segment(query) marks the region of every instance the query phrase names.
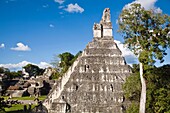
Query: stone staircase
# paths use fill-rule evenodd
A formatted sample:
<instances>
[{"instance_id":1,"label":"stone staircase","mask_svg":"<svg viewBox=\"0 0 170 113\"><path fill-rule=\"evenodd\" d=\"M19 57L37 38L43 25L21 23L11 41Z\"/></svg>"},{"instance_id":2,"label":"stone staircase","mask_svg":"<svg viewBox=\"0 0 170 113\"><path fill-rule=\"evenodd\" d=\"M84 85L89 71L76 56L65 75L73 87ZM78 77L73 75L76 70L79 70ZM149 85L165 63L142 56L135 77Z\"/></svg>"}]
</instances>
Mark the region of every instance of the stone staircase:
<instances>
[{"instance_id":1,"label":"stone staircase","mask_svg":"<svg viewBox=\"0 0 170 113\"><path fill-rule=\"evenodd\" d=\"M55 100L59 98L58 97L62 94L61 93L63 90L65 85L68 81L70 77L70 76L74 71L74 70L78 63L81 56L79 56L74 62L72 65L64 75L60 78L59 79L55 84L54 82L54 85L47 97L43 102L43 105L46 106L47 109L50 109L52 106L51 102L52 103L54 103Z\"/></svg>"},{"instance_id":2,"label":"stone staircase","mask_svg":"<svg viewBox=\"0 0 170 113\"><path fill-rule=\"evenodd\" d=\"M92 41L88 43L81 56L80 55L77 59L64 75L64 76L59 79L55 84L48 96L43 102L43 106L45 106L49 113L123 113L126 108L126 102L123 95L122 85L125 81L127 77L131 75L131 70L123 57L121 52L114 41L112 34L112 25L110 17L110 9L106 8L103 13L102 19L99 24L94 24L93 31L94 37Z\"/></svg>"}]
</instances>

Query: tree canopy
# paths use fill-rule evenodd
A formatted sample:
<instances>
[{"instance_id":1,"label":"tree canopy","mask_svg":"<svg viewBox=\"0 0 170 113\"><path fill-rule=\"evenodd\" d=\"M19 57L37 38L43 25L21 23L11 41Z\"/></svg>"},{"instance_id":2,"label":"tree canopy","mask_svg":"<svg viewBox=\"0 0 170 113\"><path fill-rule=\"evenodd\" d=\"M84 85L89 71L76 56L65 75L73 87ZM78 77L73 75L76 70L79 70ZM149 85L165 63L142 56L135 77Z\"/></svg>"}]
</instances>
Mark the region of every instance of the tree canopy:
<instances>
[{"instance_id":1,"label":"tree canopy","mask_svg":"<svg viewBox=\"0 0 170 113\"><path fill-rule=\"evenodd\" d=\"M64 52L66 53L59 54L58 56L60 59L59 67L61 67L63 72L63 73L67 71L68 69L72 64L72 60L74 59L74 55L68 52Z\"/></svg>"},{"instance_id":2,"label":"tree canopy","mask_svg":"<svg viewBox=\"0 0 170 113\"><path fill-rule=\"evenodd\" d=\"M0 67L0 74L4 74L7 75L7 79L11 79L19 77L23 76L22 75L22 71L16 71L18 72L13 71L11 72L8 68Z\"/></svg>"},{"instance_id":3,"label":"tree canopy","mask_svg":"<svg viewBox=\"0 0 170 113\"><path fill-rule=\"evenodd\" d=\"M170 17L167 15L160 12L154 12L154 10L145 10L140 4L136 4L136 3L130 6L123 9L121 14L120 14L118 22L119 24L119 31L123 36L125 40L125 43L129 48L131 50L137 55L139 55L139 61L143 63L148 65L152 65L154 64L156 59L160 60L161 62L165 61L163 59L163 57L168 54L166 52L167 47L170 47L170 38L168 35L168 34L170 31ZM140 55L139 53L140 50Z\"/></svg>"},{"instance_id":4,"label":"tree canopy","mask_svg":"<svg viewBox=\"0 0 170 113\"><path fill-rule=\"evenodd\" d=\"M56 72L52 74L53 75L49 78L53 79L57 79L63 75L74 62L82 52L83 51L79 51L76 55L74 55L69 52L65 52L58 55L56 55L54 56L52 61L51 63L56 70Z\"/></svg>"},{"instance_id":5,"label":"tree canopy","mask_svg":"<svg viewBox=\"0 0 170 113\"><path fill-rule=\"evenodd\" d=\"M164 61L164 56L167 55L166 50L166 49L170 47L170 39L169 35L170 31L170 16L166 15L161 12L154 12L154 10L145 10L140 4L134 3L130 5L125 7L122 11L119 17L118 23L119 25L119 31L123 36L124 37L126 46L138 56L140 70L141 90L140 103L140 107L139 112L141 113L145 113L146 95L146 83L145 79L143 75L145 75L144 70L151 68L158 59L161 63Z\"/></svg>"},{"instance_id":6,"label":"tree canopy","mask_svg":"<svg viewBox=\"0 0 170 113\"><path fill-rule=\"evenodd\" d=\"M29 76L33 76L42 75L44 71L44 70L39 68L38 66L32 64L28 64L22 68L26 69L24 70L29 73Z\"/></svg>"},{"instance_id":7,"label":"tree canopy","mask_svg":"<svg viewBox=\"0 0 170 113\"><path fill-rule=\"evenodd\" d=\"M8 68L0 67L0 73L10 72L10 70Z\"/></svg>"},{"instance_id":8,"label":"tree canopy","mask_svg":"<svg viewBox=\"0 0 170 113\"><path fill-rule=\"evenodd\" d=\"M60 76L65 73L68 69L74 62L82 52L83 51L79 51L76 55L74 55L69 52L65 52L55 56L53 59L52 63L51 64L56 68L57 68L56 76L54 75L53 74L53 78L58 78L59 74Z\"/></svg>"},{"instance_id":9,"label":"tree canopy","mask_svg":"<svg viewBox=\"0 0 170 113\"><path fill-rule=\"evenodd\" d=\"M163 65L165 66L157 67L153 67L148 70L146 74L147 90L147 94L146 109L146 113L169 113L170 111L170 72L170 65ZM129 107L127 111L127 113L137 113L139 112L135 111L139 109L139 101L141 85L140 86L139 70L135 71L134 72L131 76L130 75L127 79L123 87L125 94L125 98L131 101L133 103Z\"/></svg>"}]
</instances>

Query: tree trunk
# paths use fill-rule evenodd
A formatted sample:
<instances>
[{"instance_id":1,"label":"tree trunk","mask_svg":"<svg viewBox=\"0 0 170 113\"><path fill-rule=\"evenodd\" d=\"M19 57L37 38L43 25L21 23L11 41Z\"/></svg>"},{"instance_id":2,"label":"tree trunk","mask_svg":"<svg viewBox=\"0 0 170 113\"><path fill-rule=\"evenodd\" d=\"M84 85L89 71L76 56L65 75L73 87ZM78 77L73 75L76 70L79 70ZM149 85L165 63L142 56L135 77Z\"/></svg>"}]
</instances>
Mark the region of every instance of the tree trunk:
<instances>
[{"instance_id":1,"label":"tree trunk","mask_svg":"<svg viewBox=\"0 0 170 113\"><path fill-rule=\"evenodd\" d=\"M142 88L141 93L140 102L140 106L139 110L140 108L139 113L145 113L145 109L146 97L146 84L145 80L143 76L143 65L144 64L140 63L140 76Z\"/></svg>"}]
</instances>

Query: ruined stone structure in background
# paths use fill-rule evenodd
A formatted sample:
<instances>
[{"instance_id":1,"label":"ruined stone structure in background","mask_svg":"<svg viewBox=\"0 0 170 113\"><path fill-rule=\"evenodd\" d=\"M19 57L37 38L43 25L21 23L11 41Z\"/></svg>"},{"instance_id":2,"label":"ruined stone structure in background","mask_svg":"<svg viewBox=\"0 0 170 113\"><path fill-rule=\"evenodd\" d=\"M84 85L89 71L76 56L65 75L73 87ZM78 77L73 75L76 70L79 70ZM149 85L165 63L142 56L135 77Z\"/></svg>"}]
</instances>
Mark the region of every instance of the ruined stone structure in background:
<instances>
[{"instance_id":1,"label":"ruined stone structure in background","mask_svg":"<svg viewBox=\"0 0 170 113\"><path fill-rule=\"evenodd\" d=\"M56 73L56 70L50 67L46 68L43 74L43 76L48 77L48 78L54 73Z\"/></svg>"},{"instance_id":2,"label":"ruined stone structure in background","mask_svg":"<svg viewBox=\"0 0 170 113\"><path fill-rule=\"evenodd\" d=\"M122 85L125 81L126 77L130 75L131 71L129 67L122 56L122 54L113 39L112 30L112 26L110 14L110 9L106 8L103 13L103 16L101 22L93 25L93 34L94 38L93 38L92 42L88 43L88 44L83 52L77 59L65 74L54 86L48 96L43 102L43 106L45 106L49 113L122 113L125 108L126 103L123 96Z\"/></svg>"}]
</instances>

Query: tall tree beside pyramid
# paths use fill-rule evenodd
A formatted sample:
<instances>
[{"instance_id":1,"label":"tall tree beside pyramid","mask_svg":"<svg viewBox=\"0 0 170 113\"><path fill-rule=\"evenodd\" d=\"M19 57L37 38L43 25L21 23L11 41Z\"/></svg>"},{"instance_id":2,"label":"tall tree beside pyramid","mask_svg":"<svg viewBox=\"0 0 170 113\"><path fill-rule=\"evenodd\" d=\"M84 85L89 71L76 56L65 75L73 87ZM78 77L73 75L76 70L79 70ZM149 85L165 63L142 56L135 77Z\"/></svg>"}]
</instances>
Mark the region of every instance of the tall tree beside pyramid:
<instances>
[{"instance_id":1,"label":"tall tree beside pyramid","mask_svg":"<svg viewBox=\"0 0 170 113\"><path fill-rule=\"evenodd\" d=\"M125 7L119 17L119 22L118 20L119 25L119 29L125 39L125 43L128 45L129 49L133 51L138 57L138 59L140 63L140 76L142 88L141 92L140 103L140 108L139 113L145 113L146 93L146 84L144 76L145 74L144 72L150 67L154 66L154 63L159 59L160 63L164 62L164 58L167 54L166 52L167 48L170 48L170 16L162 13L163 12L157 12L153 10L147 10L145 9L139 4L134 3L127 7Z\"/></svg>"},{"instance_id":2,"label":"tall tree beside pyramid","mask_svg":"<svg viewBox=\"0 0 170 113\"><path fill-rule=\"evenodd\" d=\"M121 52L114 41L112 33L112 26L110 13L110 9L106 8L103 13L102 19L101 19L100 23L95 23L93 27L93 38L92 42L88 43L86 47L82 53L64 75L59 80L54 86L48 96L43 103L43 105L49 113L122 113L125 109L126 103L123 94L122 85L125 81L126 77L130 75L131 71L129 67L126 63L123 57Z\"/></svg>"}]
</instances>

